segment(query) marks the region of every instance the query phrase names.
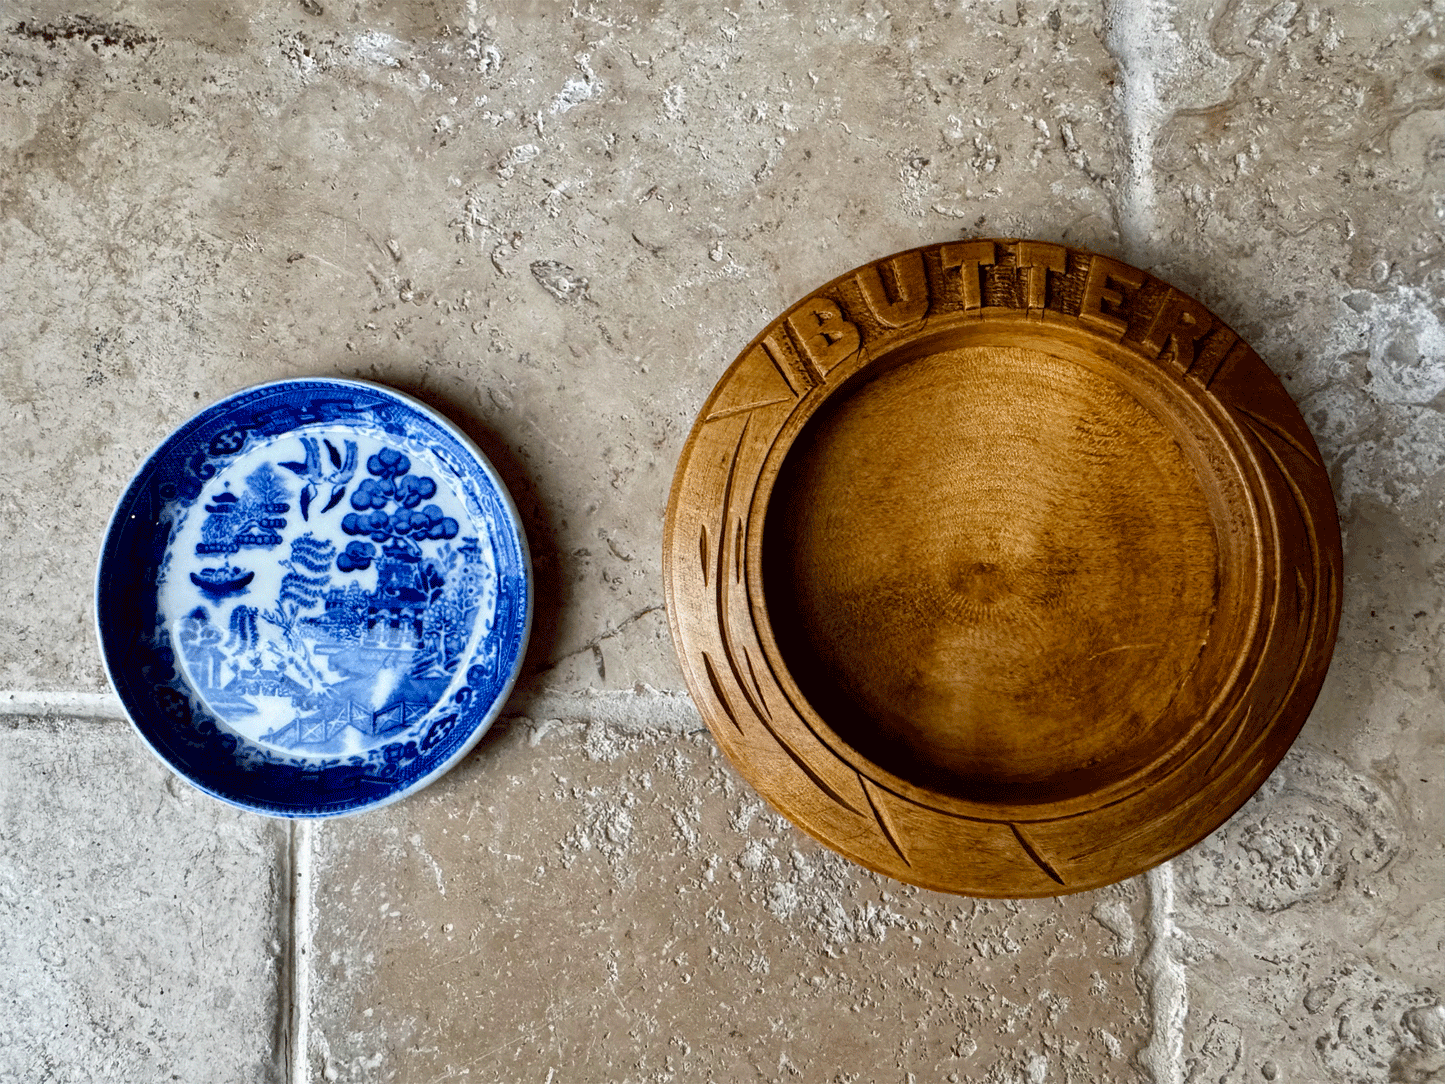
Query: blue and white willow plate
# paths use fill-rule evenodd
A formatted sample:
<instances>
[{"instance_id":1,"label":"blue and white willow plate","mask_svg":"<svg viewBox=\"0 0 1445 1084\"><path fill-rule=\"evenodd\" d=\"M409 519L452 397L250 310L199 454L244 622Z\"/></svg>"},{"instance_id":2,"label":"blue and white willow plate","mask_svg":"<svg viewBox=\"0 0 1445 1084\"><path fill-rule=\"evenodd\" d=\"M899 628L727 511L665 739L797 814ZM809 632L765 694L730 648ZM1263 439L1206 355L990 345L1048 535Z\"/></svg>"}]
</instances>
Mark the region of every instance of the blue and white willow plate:
<instances>
[{"instance_id":1,"label":"blue and white willow plate","mask_svg":"<svg viewBox=\"0 0 1445 1084\"><path fill-rule=\"evenodd\" d=\"M531 622L532 582L526 542L515 508L494 468L459 430L422 404L385 387L349 380L295 379L246 389L206 409L169 437L135 474L108 526L97 575L97 624L105 666L139 734L162 761L207 794L258 813L294 817L334 816L390 803L436 779L471 749L498 715L520 669Z\"/></svg>"}]
</instances>

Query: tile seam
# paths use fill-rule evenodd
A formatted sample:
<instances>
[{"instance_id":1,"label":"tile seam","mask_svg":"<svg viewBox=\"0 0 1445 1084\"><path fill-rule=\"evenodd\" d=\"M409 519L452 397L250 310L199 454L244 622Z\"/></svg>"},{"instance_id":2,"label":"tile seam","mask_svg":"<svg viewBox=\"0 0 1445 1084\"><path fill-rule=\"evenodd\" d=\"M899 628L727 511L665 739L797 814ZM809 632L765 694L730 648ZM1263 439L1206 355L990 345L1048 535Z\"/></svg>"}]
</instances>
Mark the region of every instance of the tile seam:
<instances>
[{"instance_id":1,"label":"tile seam","mask_svg":"<svg viewBox=\"0 0 1445 1084\"><path fill-rule=\"evenodd\" d=\"M1105 46L1119 65L1120 75L1118 93L1125 146L1123 176L1117 192L1116 218L1122 242L1131 261L1143 262L1156 224L1156 196L1152 149L1163 109L1154 77L1160 49L1172 32L1169 0L1104 0Z\"/></svg>"},{"instance_id":2,"label":"tile seam","mask_svg":"<svg viewBox=\"0 0 1445 1084\"><path fill-rule=\"evenodd\" d=\"M1185 1084L1185 1069L1183 1053L1185 1024L1188 1008L1188 992L1185 970L1175 951L1179 933L1175 918L1175 881L1172 863L1165 863L1148 871L1145 877L1148 900L1148 918L1149 944L1140 966L1146 987L1150 1025L1148 1040L1138 1058L1153 1084Z\"/></svg>"},{"instance_id":3,"label":"tile seam","mask_svg":"<svg viewBox=\"0 0 1445 1084\"><path fill-rule=\"evenodd\" d=\"M310 1084L309 1039L311 950L313 938L314 917L312 913L312 856L311 823L305 820L293 820L289 826L290 925L287 981L284 991L286 1019L285 1076L288 1084Z\"/></svg>"},{"instance_id":4,"label":"tile seam","mask_svg":"<svg viewBox=\"0 0 1445 1084\"><path fill-rule=\"evenodd\" d=\"M623 725L691 732L703 730L703 724L686 690L666 690L643 686L641 691L591 689L569 692L543 690L528 696L513 697L514 708L509 706L504 717L560 718L568 720L598 717ZM110 691L0 689L0 716L64 716L103 719L127 720L126 712L118 697Z\"/></svg>"},{"instance_id":5,"label":"tile seam","mask_svg":"<svg viewBox=\"0 0 1445 1084\"><path fill-rule=\"evenodd\" d=\"M1157 188L1153 157L1154 144L1165 110L1155 77L1173 36L1173 0L1104 0L1105 45L1120 67L1119 95L1125 163L1116 201L1116 219L1127 258L1137 265L1147 264L1157 224ZM1188 975L1177 951L1180 932L1175 921L1175 879L1172 863L1164 863L1146 873L1149 945L1139 966L1148 1001L1149 1037L1137 1059L1152 1084L1185 1084L1184 1048L1188 1003Z\"/></svg>"},{"instance_id":6,"label":"tile seam","mask_svg":"<svg viewBox=\"0 0 1445 1084\"><path fill-rule=\"evenodd\" d=\"M48 717L61 716L101 720L126 720L127 716L118 698L111 692L98 693L69 690L13 690L0 690L0 716L28 716Z\"/></svg>"}]
</instances>

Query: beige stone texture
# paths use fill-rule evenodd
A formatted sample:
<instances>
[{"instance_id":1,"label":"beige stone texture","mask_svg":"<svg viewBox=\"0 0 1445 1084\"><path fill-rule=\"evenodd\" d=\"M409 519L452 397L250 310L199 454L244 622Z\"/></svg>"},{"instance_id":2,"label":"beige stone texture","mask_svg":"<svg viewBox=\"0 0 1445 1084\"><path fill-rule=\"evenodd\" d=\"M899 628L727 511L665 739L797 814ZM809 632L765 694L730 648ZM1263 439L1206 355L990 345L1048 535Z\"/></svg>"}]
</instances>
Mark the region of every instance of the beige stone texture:
<instances>
[{"instance_id":1,"label":"beige stone texture","mask_svg":"<svg viewBox=\"0 0 1445 1084\"><path fill-rule=\"evenodd\" d=\"M519 1079L597 1081L710 1080L1048 1080L1135 1079L1130 1057L1147 1039L1148 1009L1135 976L1148 908L1139 882L1053 901L979 902L920 890L866 872L796 832L736 776L700 723L684 732L580 722L516 720L437 787L376 815L315 825L312 1079L513 1081Z\"/></svg>"},{"instance_id":2,"label":"beige stone texture","mask_svg":"<svg viewBox=\"0 0 1445 1084\"><path fill-rule=\"evenodd\" d=\"M277 1040L285 1031L284 987L289 968L289 833L287 826L231 810L193 790L163 768L125 729L87 720L10 717L0 722L0 998L0 1081L72 1084L113 1081L203 1080L228 1083L284 1080L284 1056Z\"/></svg>"},{"instance_id":3,"label":"beige stone texture","mask_svg":"<svg viewBox=\"0 0 1445 1084\"><path fill-rule=\"evenodd\" d=\"M1439 1L1335 4L1288 0L863 0L843 5L592 0L249 0L223 5L105 0L83 7L40 0L0 8L0 535L0 1080L536 1081L540 1084L682 1080L1390 1084L1445 1080L1445 326L1445 9ZM732 357L772 316L820 282L897 249L971 235L1032 236L1098 250L1147 268L1203 300L1257 347L1298 401L1331 469L1344 527L1347 581L1339 648L1315 712L1279 772L1222 830L1176 861L1102 892L1050 901L982 903L914 891L846 864L768 812L720 756L688 700L668 638L660 575L661 524L674 464L699 405ZM305 373L360 376L397 386L450 414L495 462L521 509L536 565L539 615L522 682L496 731L440 783L394 807L335 822L283 825L219 807L155 766L125 722L98 659L90 613L94 559L107 516L131 471L188 415L240 386Z\"/></svg>"},{"instance_id":4,"label":"beige stone texture","mask_svg":"<svg viewBox=\"0 0 1445 1084\"><path fill-rule=\"evenodd\" d=\"M1445 683L1445 549L1440 532L1445 503L1445 105L1445 8L1413 3L1325 6L1291 3L1179 4L1156 38L1171 61L1156 78L1159 108L1146 119L1152 147L1151 197L1133 241L1150 268L1200 297L1253 342L1299 402L1334 479L1345 545L1344 616L1329 679L1294 751L1262 791L1223 830L1177 862L1178 952L1187 969L1187 1020L1179 1057L1191 1080L1445 1080Z\"/></svg>"},{"instance_id":5,"label":"beige stone texture","mask_svg":"<svg viewBox=\"0 0 1445 1084\"><path fill-rule=\"evenodd\" d=\"M661 608L661 516L680 444L716 375L777 310L861 261L961 231L1038 235L1098 248L1116 247L1110 176L1119 166L1109 58L1097 6L1074 2L1040 24L988 3L951 13L867 6L844 15L807 8L556 4L472 11L455 6L396 4L253 4L226 20L146 4L116 5L106 17L34 16L5 38L0 60L7 105L0 117L0 225L8 302L0 311L0 356L14 479L0 512L19 559L0 568L9 607L0 615L0 686L102 690L105 678L86 640L92 551L119 486L74 484L74 478L124 479L171 428L214 399L251 383L306 373L379 379L430 402L464 425L496 463L520 506L535 554L541 603L530 670L573 689L679 685ZM46 532L22 527L35 506L53 510Z\"/></svg>"}]
</instances>

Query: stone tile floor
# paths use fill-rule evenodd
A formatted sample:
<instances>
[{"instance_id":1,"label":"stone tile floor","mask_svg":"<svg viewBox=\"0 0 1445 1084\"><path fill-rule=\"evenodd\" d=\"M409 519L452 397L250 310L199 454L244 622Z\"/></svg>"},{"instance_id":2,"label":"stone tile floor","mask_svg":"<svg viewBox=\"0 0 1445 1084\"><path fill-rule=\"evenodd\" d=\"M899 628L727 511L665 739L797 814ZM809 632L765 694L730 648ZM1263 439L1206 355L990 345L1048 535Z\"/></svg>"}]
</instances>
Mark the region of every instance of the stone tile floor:
<instances>
[{"instance_id":1,"label":"stone tile floor","mask_svg":"<svg viewBox=\"0 0 1445 1084\"><path fill-rule=\"evenodd\" d=\"M858 1080L1351 1082L1445 1080L1445 634L1445 9L1437 3L1000 2L712 5L604 0L518 4L250 0L229 6L41 0L0 10L0 406L4 412L0 661L0 1080L471 1081ZM912 890L841 862L770 814L720 758L685 697L661 610L660 527L673 465L698 405L740 345L811 285L892 250L962 235L1032 235L1119 255L1193 292L1256 345L1299 401L1330 466L1345 528L1347 586L1339 650L1314 715L1279 773L1224 829L1178 860L1123 885L1061 900L987 904ZM196 408L248 383L296 373L369 376L420 396L462 423L498 466L523 511L540 582L539 618L524 680L497 730L443 782L396 807L336 823L280 824L217 807L152 763L119 715L95 652L89 598L94 555L109 507L145 452Z\"/></svg>"}]
</instances>

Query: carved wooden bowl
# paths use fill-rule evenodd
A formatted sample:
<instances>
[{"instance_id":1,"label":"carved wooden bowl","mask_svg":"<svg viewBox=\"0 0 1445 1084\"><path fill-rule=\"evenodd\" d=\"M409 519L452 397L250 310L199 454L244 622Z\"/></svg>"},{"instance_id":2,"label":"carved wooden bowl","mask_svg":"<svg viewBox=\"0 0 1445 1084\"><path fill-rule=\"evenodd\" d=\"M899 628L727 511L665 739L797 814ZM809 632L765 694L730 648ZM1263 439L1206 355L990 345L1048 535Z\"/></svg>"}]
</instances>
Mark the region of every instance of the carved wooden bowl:
<instances>
[{"instance_id":1,"label":"carved wooden bowl","mask_svg":"<svg viewBox=\"0 0 1445 1084\"><path fill-rule=\"evenodd\" d=\"M863 866L927 888L988 897L1045 896L1097 887L1138 873L1188 848L1221 824L1255 791L1289 748L1323 683L1338 624L1342 559L1334 500L1316 445L1289 395L1251 348L1200 304L1141 271L1094 254L1031 241L977 240L911 250L857 269L818 290L770 324L725 373L702 410L678 464L665 527L665 585L674 640L695 702L723 749L754 788L799 827Z\"/></svg>"}]
</instances>

